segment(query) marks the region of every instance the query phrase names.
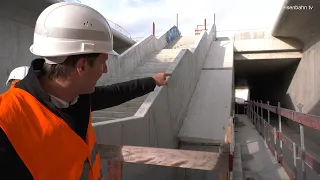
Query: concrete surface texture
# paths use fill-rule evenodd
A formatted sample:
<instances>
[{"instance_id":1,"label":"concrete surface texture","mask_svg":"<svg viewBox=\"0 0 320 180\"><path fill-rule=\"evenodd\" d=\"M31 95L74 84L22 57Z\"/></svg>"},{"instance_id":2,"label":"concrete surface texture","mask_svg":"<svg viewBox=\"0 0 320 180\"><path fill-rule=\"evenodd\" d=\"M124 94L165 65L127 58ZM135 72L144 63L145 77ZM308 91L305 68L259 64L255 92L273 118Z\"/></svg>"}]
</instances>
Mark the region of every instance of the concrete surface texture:
<instances>
[{"instance_id":1,"label":"concrete surface texture","mask_svg":"<svg viewBox=\"0 0 320 180\"><path fill-rule=\"evenodd\" d=\"M230 116L231 109L232 93L233 92L232 88L233 58L233 43L229 41L216 41L211 44L209 52L201 72L200 77L190 103L187 115L179 132L179 137L181 141L204 142L214 143L218 144L224 142L225 134L225 127Z\"/></svg>"},{"instance_id":2,"label":"concrete surface texture","mask_svg":"<svg viewBox=\"0 0 320 180\"><path fill-rule=\"evenodd\" d=\"M215 37L215 26L206 32L202 33L195 41L195 43L190 50L186 49L182 49L168 68L166 72L173 74L168 79L168 86L161 87L157 88L149 94L135 115L130 117L119 119L93 123L98 143L106 144L125 145L132 145L156 147L171 148L178 148L178 141L177 136L188 107L191 98L200 74L207 53L210 47L211 42ZM169 179L177 179L179 174L176 168L166 168L157 166L153 166L134 164L124 164L124 179ZM102 160L103 170L106 175L107 171L107 161Z\"/></svg>"},{"instance_id":3,"label":"concrete surface texture","mask_svg":"<svg viewBox=\"0 0 320 180\"><path fill-rule=\"evenodd\" d=\"M29 50L29 48L33 42L33 34L36 21L41 12L48 6L54 3L59 2L63 2L56 0L43 0L45 1L36 0L24 1L15 0L11 1L0 1L0 38L2 42L0 46L0 60L2 64L0 68L0 94L7 90L5 83L10 73L15 67L22 66L30 66L31 61L36 57ZM119 45L123 49L119 52L123 51L124 46L127 48L134 44L135 42L129 38L124 36L120 33L118 33L113 28L114 36L114 44L116 52Z\"/></svg>"},{"instance_id":4,"label":"concrete surface texture","mask_svg":"<svg viewBox=\"0 0 320 180\"><path fill-rule=\"evenodd\" d=\"M29 52L29 48L33 41L33 35L34 25L39 14L38 12L33 11L26 9L21 6L14 3L10 3L1 1L0 8L0 35L1 43L0 48L0 59L1 63L0 70L0 94L7 90L5 83L11 71L15 68L19 66L30 66L31 60L36 57Z\"/></svg>"},{"instance_id":5,"label":"concrete surface texture","mask_svg":"<svg viewBox=\"0 0 320 180\"><path fill-rule=\"evenodd\" d=\"M320 5L317 0L307 0L303 1L299 0L287 0L283 2L283 6L276 22L273 28L272 35L278 37L290 37L295 38L301 41L305 46L307 48L318 42L320 39L320 34L318 33L320 29L320 25L314 22L318 21L317 17L319 17L320 13L319 9Z\"/></svg>"},{"instance_id":6,"label":"concrete surface texture","mask_svg":"<svg viewBox=\"0 0 320 180\"><path fill-rule=\"evenodd\" d=\"M320 65L318 59L318 55L320 51L320 41L303 52L302 58L299 63L298 62L294 68L294 73L290 72L290 68L283 74L293 74L287 80L289 81L288 86L284 87L281 94L282 98L278 101L281 101L282 106L286 107L290 109L307 113L320 116L319 106L320 108L320 69ZM305 137L316 143L320 146L320 143L317 142L320 137L320 132L316 130L306 127L304 127L305 131ZM292 121L288 121L289 126L299 133L299 128L298 124Z\"/></svg>"},{"instance_id":7,"label":"concrete surface texture","mask_svg":"<svg viewBox=\"0 0 320 180\"><path fill-rule=\"evenodd\" d=\"M151 77L157 73L165 72L170 65L181 50L163 50L158 53L159 54L151 53L148 57L142 61L140 63L128 76L120 81L116 82L112 81L108 81L107 84L112 84L127 81L134 79L146 77ZM135 114L149 94L139 97L117 106L98 111L93 112L93 122L96 122L121 118L133 116Z\"/></svg>"},{"instance_id":8,"label":"concrete surface texture","mask_svg":"<svg viewBox=\"0 0 320 180\"><path fill-rule=\"evenodd\" d=\"M120 58L117 60L123 62L122 67L131 67L129 68L123 68L125 70L121 78L113 78L106 80L105 84L107 85L131 80L144 77L151 77L157 73L161 72L165 72L176 57L180 51L180 49L170 49L171 44L182 44L187 47L188 45L185 45L185 42L181 43L180 41L186 38L180 38L180 33L177 33L175 39L171 38L172 42L165 46L165 48L159 52L158 48L160 48L161 38L158 40L152 36L148 36L151 38L147 38L139 43L137 48L131 47L126 53L123 57L125 58L129 58L136 61L133 63L130 61ZM93 122L96 122L108 120L133 116L142 104L148 95L148 94L134 99L118 106L94 112L93 115ZM136 54L130 52L138 50L141 60L133 59ZM193 41L189 41L189 46L194 43L195 39L193 37ZM118 74L123 69L119 68L118 70ZM150 47L150 42L154 45ZM172 28L171 28L168 32L172 31ZM148 56L147 52L151 52ZM128 55L134 55L131 57Z\"/></svg>"},{"instance_id":9,"label":"concrete surface texture","mask_svg":"<svg viewBox=\"0 0 320 180\"><path fill-rule=\"evenodd\" d=\"M243 179L258 180L262 179L265 180L289 180L289 178L284 170L281 165L276 162L273 156L269 150L263 139L255 128L254 126L246 115L237 115L235 125L235 134L236 142L240 147L242 163L242 171Z\"/></svg>"},{"instance_id":10,"label":"concrete surface texture","mask_svg":"<svg viewBox=\"0 0 320 180\"><path fill-rule=\"evenodd\" d=\"M235 50L234 59L235 60L234 64L236 80L236 86L239 86L241 81L245 80L249 86L254 87L253 82L266 77L270 77L274 74L278 72L284 71L285 69L301 59L302 55L301 51L303 48L303 44L296 40L292 38L278 38L272 37L269 31L254 31L252 32L246 32L236 33L234 37L234 52Z\"/></svg>"}]
</instances>

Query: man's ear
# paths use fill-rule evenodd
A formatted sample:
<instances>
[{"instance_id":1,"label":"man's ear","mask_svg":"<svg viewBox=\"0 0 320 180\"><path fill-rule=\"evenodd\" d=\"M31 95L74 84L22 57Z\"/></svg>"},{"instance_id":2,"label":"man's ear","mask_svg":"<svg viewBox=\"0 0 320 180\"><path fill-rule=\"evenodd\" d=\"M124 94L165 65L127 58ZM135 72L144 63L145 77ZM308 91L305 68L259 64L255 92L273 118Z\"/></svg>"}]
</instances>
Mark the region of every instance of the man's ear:
<instances>
[{"instance_id":1,"label":"man's ear","mask_svg":"<svg viewBox=\"0 0 320 180\"><path fill-rule=\"evenodd\" d=\"M75 67L77 71L77 73L81 76L85 72L87 67L86 66L86 59L82 57L77 61L77 62Z\"/></svg>"}]
</instances>

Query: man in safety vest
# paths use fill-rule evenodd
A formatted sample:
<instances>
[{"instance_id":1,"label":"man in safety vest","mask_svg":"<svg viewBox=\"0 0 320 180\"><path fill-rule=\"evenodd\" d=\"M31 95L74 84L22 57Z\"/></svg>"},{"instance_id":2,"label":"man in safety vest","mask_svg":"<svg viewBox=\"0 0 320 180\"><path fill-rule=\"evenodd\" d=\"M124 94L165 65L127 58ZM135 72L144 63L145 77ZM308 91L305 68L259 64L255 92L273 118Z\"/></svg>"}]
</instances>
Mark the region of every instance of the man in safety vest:
<instances>
[{"instance_id":1,"label":"man in safety vest","mask_svg":"<svg viewBox=\"0 0 320 180\"><path fill-rule=\"evenodd\" d=\"M158 73L152 77L139 79L107 86L94 86L102 74L107 72L106 61L109 55L117 55L113 48L113 36L107 20L97 11L85 5L77 3L57 3L48 7L40 14L35 25L34 40L30 50L33 54L44 58L32 60L28 75L0 96L0 179L11 179L60 180L73 180L86 179L93 180L104 179L101 166L101 162L93 129L91 112L118 105L153 91L156 85L161 86L166 84L166 73Z\"/></svg>"},{"instance_id":2,"label":"man in safety vest","mask_svg":"<svg viewBox=\"0 0 320 180\"><path fill-rule=\"evenodd\" d=\"M11 71L11 72L9 76L7 81L6 82L6 86L10 88L12 84L13 85L16 82L23 79L27 74L29 70L29 67L27 66L21 66L19 67L18 67Z\"/></svg>"}]
</instances>

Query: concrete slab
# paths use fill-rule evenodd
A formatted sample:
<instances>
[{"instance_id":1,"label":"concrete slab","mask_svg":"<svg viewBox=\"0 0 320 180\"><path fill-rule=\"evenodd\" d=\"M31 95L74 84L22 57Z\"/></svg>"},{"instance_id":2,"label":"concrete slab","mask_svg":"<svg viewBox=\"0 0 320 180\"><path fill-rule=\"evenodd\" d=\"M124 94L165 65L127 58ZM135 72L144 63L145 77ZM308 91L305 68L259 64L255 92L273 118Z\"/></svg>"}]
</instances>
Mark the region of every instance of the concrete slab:
<instances>
[{"instance_id":1,"label":"concrete slab","mask_svg":"<svg viewBox=\"0 0 320 180\"><path fill-rule=\"evenodd\" d=\"M241 150L242 163L244 179L249 179L249 178L253 179L274 180L289 180L288 176L280 164L277 163L274 158L270 151L264 142L264 139L260 135L246 115L237 115L235 126L235 131L236 143L240 144Z\"/></svg>"},{"instance_id":2,"label":"concrete slab","mask_svg":"<svg viewBox=\"0 0 320 180\"><path fill-rule=\"evenodd\" d=\"M206 139L211 141L215 143L220 143L224 142L225 134L225 127L228 121L227 121L230 116L231 107L232 87L232 70L208 70L210 71L202 70L196 89L192 97L186 118L185 118L182 126L179 133L179 139L188 138L195 138Z\"/></svg>"},{"instance_id":3,"label":"concrete slab","mask_svg":"<svg viewBox=\"0 0 320 180\"><path fill-rule=\"evenodd\" d=\"M263 52L265 53L236 53L234 57L234 60L270 60L275 59L279 60L284 59L301 59L302 57L302 53L300 52L281 52L267 53Z\"/></svg>"},{"instance_id":4,"label":"concrete slab","mask_svg":"<svg viewBox=\"0 0 320 180\"><path fill-rule=\"evenodd\" d=\"M216 41L212 43L205 63L203 67L204 68L218 68L233 67L233 46L232 41L228 41L230 40L226 41Z\"/></svg>"},{"instance_id":5,"label":"concrete slab","mask_svg":"<svg viewBox=\"0 0 320 180\"><path fill-rule=\"evenodd\" d=\"M292 39L284 41L278 38L272 37L271 37L267 39L255 39L239 40L235 40L234 43L234 51L237 52L254 52L273 51L284 51L301 50L303 46L302 47L301 43Z\"/></svg>"}]
</instances>

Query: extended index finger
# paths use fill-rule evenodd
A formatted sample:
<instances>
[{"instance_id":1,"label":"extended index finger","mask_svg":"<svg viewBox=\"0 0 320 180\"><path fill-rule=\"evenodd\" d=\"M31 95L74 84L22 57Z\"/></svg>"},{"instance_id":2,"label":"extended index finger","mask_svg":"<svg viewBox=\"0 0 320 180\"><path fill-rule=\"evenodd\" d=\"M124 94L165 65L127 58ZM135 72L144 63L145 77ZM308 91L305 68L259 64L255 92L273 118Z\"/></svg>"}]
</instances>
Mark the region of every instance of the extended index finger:
<instances>
[{"instance_id":1,"label":"extended index finger","mask_svg":"<svg viewBox=\"0 0 320 180\"><path fill-rule=\"evenodd\" d=\"M172 76L172 73L165 73L166 78L168 76Z\"/></svg>"}]
</instances>

